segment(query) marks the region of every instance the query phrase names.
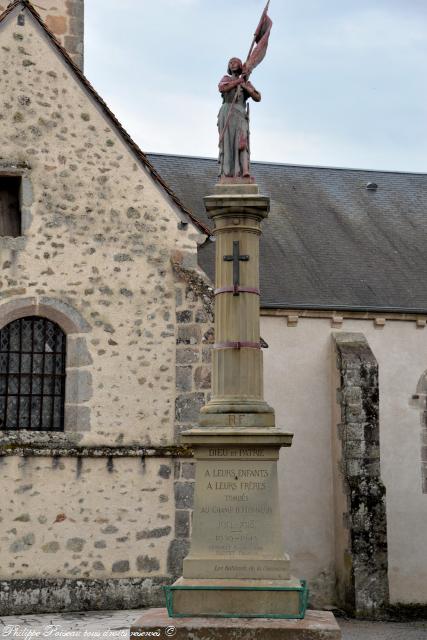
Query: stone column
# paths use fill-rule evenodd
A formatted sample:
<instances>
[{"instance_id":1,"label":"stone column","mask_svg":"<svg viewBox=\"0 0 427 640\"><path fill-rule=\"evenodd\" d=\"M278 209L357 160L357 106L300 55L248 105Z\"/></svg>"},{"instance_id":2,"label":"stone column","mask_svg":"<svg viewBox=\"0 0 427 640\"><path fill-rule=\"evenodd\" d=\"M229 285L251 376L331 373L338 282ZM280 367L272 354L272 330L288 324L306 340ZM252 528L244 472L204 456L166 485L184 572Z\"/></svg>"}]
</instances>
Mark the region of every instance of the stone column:
<instances>
[{"instance_id":1,"label":"stone column","mask_svg":"<svg viewBox=\"0 0 427 640\"><path fill-rule=\"evenodd\" d=\"M269 209L269 198L259 195L257 185L242 184L238 185L216 185L213 195L205 197L206 209L214 224L214 233L216 240L215 337L213 360L213 372L212 399L201 411L200 426L274 426L274 410L263 400L263 375L262 354L260 346L259 292L259 242L262 220L267 217Z\"/></svg>"},{"instance_id":2,"label":"stone column","mask_svg":"<svg viewBox=\"0 0 427 640\"><path fill-rule=\"evenodd\" d=\"M214 223L216 240L215 341L213 363L213 396L209 403L202 408L198 427L182 434L183 442L193 445L196 464L196 475L191 550L184 562L183 578L167 589L170 612L174 615L229 615L295 617L301 614L304 592L301 582L291 576L289 558L283 547L278 491L277 466L280 448L291 446L292 435L275 427L274 411L263 399L262 353L260 347L259 316L259 243L261 222L268 215L269 199L259 194L257 184L222 184L216 186L213 194L205 198L206 208Z\"/></svg>"}]
</instances>

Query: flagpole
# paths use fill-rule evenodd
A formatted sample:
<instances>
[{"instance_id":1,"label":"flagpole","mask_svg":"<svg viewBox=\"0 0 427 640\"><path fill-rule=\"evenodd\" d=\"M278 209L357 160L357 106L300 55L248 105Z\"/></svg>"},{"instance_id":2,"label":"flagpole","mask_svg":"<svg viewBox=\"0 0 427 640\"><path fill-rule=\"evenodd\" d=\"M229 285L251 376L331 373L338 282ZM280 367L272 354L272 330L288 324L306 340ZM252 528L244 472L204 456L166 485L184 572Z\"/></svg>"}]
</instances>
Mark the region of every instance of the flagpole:
<instances>
[{"instance_id":1,"label":"flagpole","mask_svg":"<svg viewBox=\"0 0 427 640\"><path fill-rule=\"evenodd\" d=\"M235 104L240 93L241 86L239 85L237 89L230 108L223 130L220 135L219 144L220 146L223 141ZM245 64L247 63L253 50L260 27L267 13L270 4L270 0L268 0L265 8L263 12L259 23L254 35L248 55ZM245 75L246 81L250 74Z\"/></svg>"},{"instance_id":2,"label":"flagpole","mask_svg":"<svg viewBox=\"0 0 427 640\"><path fill-rule=\"evenodd\" d=\"M249 52L247 56L246 62L248 61L251 55L255 44L259 29L268 11L270 0L268 0L265 8L263 12L259 23L254 35Z\"/></svg>"}]
</instances>

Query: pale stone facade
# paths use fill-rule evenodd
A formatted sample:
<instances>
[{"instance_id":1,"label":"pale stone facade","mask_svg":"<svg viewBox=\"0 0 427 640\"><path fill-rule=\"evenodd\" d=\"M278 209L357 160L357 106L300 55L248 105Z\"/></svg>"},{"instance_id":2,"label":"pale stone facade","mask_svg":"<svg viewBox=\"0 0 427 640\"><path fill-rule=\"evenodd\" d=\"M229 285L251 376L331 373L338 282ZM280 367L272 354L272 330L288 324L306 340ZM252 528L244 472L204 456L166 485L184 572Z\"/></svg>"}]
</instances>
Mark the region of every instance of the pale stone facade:
<instances>
[{"instance_id":1,"label":"pale stone facade","mask_svg":"<svg viewBox=\"0 0 427 640\"><path fill-rule=\"evenodd\" d=\"M40 610L76 608L89 598L93 606L115 607L161 601L161 592L154 587L177 576L188 545L193 472L188 450L176 446L176 433L196 422L199 407L208 401L212 292L204 275L197 270L197 244L205 237L171 198L102 103L75 72L28 9L24 8L25 21L17 22L18 5L0 24L1 50L0 176L21 176L21 236L0 238L2 271L0 277L0 329L16 318L39 315L58 323L67 336L67 355L64 432L0 431L0 441L3 496L0 504L2 549L0 578L3 582L0 611L31 610L35 597ZM117 584L116 593L108 595L109 584Z\"/></svg>"},{"instance_id":2,"label":"pale stone facade","mask_svg":"<svg viewBox=\"0 0 427 640\"><path fill-rule=\"evenodd\" d=\"M35 294L39 303L48 298L68 304L90 324L90 334L86 339L92 360L91 383L97 395L90 405L94 419L89 432L84 434L80 444L140 443L158 445L168 442L173 431L175 328L174 273L169 262L174 249L193 253L195 266L195 232L191 226L183 230L176 228L179 219L161 191L131 152L119 134L49 44L46 37L30 18L24 27L17 27L11 15L1 27L3 73L0 91L4 102L0 124L2 132L2 171L15 171L18 164L32 185L31 225L25 232L19 247L7 238L2 241L3 270L1 295L3 300ZM126 433L120 434L120 423L130 420ZM150 380L155 380L161 394L150 388ZM6 69L20 69L21 80ZM56 304L47 302L54 310Z\"/></svg>"},{"instance_id":3,"label":"pale stone facade","mask_svg":"<svg viewBox=\"0 0 427 640\"><path fill-rule=\"evenodd\" d=\"M2 459L2 481L9 491L10 507L2 508L4 529L2 538L6 553L2 551L2 579L61 578L73 576L83 578L125 577L143 575L157 576L167 574L166 562L168 545L173 534L174 504L170 497L172 493L173 471L170 461L163 459L159 467L157 459L144 461L139 458L115 458L27 457L8 456Z\"/></svg>"}]
</instances>

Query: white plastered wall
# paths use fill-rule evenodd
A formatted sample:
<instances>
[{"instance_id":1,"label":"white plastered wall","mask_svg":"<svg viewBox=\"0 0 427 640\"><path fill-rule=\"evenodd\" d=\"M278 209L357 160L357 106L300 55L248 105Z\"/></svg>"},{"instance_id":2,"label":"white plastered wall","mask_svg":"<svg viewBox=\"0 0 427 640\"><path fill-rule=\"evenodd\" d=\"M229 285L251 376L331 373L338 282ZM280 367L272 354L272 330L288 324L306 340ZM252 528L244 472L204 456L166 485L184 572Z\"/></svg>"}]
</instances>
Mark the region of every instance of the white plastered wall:
<instances>
[{"instance_id":1,"label":"white plastered wall","mask_svg":"<svg viewBox=\"0 0 427 640\"><path fill-rule=\"evenodd\" d=\"M270 347L264 352L266 400L274 406L278 425L295 433L292 449L283 452L280 473L282 512L286 548L291 555L294 574L309 579L317 598L332 598L334 578L333 501L331 447L332 412L331 401L331 333L338 330L331 327L331 319L301 318L296 326L288 326L285 317L261 317L261 334ZM387 321L385 327L376 327L373 320L348 319L343 322L342 331L364 333L379 364L380 405L381 475L387 491L387 509L390 595L391 603L427 603L427 556L426 549L427 513L427 494L422 493L421 470L421 434L420 411L412 401L419 378L427 368L427 334L425 329L417 328L415 321Z\"/></svg>"}]
</instances>

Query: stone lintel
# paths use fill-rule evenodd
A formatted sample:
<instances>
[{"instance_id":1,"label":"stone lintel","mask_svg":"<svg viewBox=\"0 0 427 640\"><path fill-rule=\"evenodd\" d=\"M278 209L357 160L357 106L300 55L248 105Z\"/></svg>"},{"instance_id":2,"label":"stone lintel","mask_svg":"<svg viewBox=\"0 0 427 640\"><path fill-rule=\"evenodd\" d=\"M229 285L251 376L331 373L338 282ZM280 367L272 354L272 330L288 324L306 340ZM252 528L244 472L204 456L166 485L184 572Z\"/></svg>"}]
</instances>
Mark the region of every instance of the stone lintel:
<instances>
[{"instance_id":1,"label":"stone lintel","mask_svg":"<svg viewBox=\"0 0 427 640\"><path fill-rule=\"evenodd\" d=\"M261 447L280 447L284 446L289 447L292 443L293 434L276 428L263 427L259 428L232 428L228 427L222 428L215 428L204 427L200 428L195 428L181 433L182 442L200 446L206 445L211 446L225 446L223 447L249 445Z\"/></svg>"},{"instance_id":2,"label":"stone lintel","mask_svg":"<svg viewBox=\"0 0 427 640\"><path fill-rule=\"evenodd\" d=\"M175 631L173 638L177 640L237 640L341 640L342 636L340 629L332 613L321 611L307 611L304 620L294 620L255 618L201 618L197 617L183 618L169 618L166 609L149 609L132 626L130 632L130 638L141 638L142 632L158 631L160 629L163 636L166 628L174 627Z\"/></svg>"}]
</instances>

